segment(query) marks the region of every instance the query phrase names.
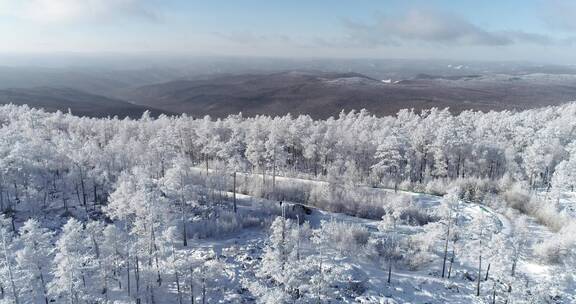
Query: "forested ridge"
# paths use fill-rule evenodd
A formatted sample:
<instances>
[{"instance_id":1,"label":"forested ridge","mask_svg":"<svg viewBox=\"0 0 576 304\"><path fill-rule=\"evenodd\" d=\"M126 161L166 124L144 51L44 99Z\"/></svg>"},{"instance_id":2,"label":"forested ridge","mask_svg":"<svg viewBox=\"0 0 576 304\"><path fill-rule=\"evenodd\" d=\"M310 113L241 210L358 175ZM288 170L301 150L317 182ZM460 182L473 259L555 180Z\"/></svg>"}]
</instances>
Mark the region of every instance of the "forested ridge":
<instances>
[{"instance_id":1,"label":"forested ridge","mask_svg":"<svg viewBox=\"0 0 576 304\"><path fill-rule=\"evenodd\" d=\"M406 187L416 187L440 181L471 177L496 180L505 176L513 180L528 183L530 187L549 187L559 164L563 161L556 182L565 187L566 178L561 178L570 163L574 137L576 105L570 105L518 112L493 112L487 113L467 111L454 117L446 110L433 109L419 114L408 110L400 111L396 117L375 117L364 111L343 113L337 118L315 121L307 116L257 117L245 118L240 115L232 115L225 119L193 118L187 116L150 118L146 113L140 120L96 119L82 118L60 113L51 114L23 107L5 106L1 108L2 204L4 208L20 202L46 200L58 193L79 192L81 202L103 202L114 189L114 185L122 173L141 168L152 178L162 178L175 162L184 162L191 166L234 172L251 172L266 175L272 180L274 175L306 177L324 179L341 177L356 184L381 185L404 183Z\"/></svg>"},{"instance_id":2,"label":"forested ridge","mask_svg":"<svg viewBox=\"0 0 576 304\"><path fill-rule=\"evenodd\" d=\"M347 296L333 293L340 269L323 273L323 244L338 242L340 253L352 252L348 242L368 244L368 230L331 222L323 223L319 232L301 224L300 214L293 208L275 204L251 214L237 211L237 194L277 201L284 201L368 219L383 219L379 229L386 235L384 243L367 250L385 259L390 268L401 260L417 268L429 244L411 242L411 259L396 251L405 244L395 229L398 221L421 225L452 221L454 205L458 200L483 204L504 196L510 207L562 232L569 220L554 212L542 213L531 193L542 192L554 197L573 189L576 182L576 102L565 105L518 112L487 112L465 111L457 115L436 108L418 113L404 109L393 117L377 117L361 109L324 120L314 120L305 115L276 117L231 115L224 119L197 118L184 115L153 118L145 112L140 119L90 118L57 112L49 113L24 106L0 106L0 211L5 215L0 223L1 241L0 298L7 303L63 302L70 303L112 303L112 299L160 304L162 298L172 295L171 302L210 303L210 299L226 299L218 286L230 286L219 252L182 252L182 248L195 249L190 240L204 240L249 227L271 227L272 233L255 276L263 281L259 286L255 280L231 289L265 303L322 301ZM443 212L426 212L393 193L400 190L445 195ZM563 252L550 252L541 247L542 254L561 262L567 255ZM447 231L444 267L448 262L450 227ZM369 193L371 189L390 189L390 196ZM286 265L297 258L307 270ZM345 231L350 239L340 240L335 231ZM237 297L223 301L241 302ZM299 242L307 238L307 248Z\"/></svg>"}]
</instances>

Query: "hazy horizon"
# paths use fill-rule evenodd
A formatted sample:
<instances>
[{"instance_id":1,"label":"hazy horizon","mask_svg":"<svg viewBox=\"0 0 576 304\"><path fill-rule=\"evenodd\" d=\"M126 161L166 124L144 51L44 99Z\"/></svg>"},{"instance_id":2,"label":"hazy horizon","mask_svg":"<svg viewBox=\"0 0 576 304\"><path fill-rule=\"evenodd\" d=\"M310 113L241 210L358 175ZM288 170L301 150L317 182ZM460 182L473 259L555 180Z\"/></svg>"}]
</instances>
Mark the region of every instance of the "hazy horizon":
<instances>
[{"instance_id":1,"label":"hazy horizon","mask_svg":"<svg viewBox=\"0 0 576 304\"><path fill-rule=\"evenodd\" d=\"M516 59L477 59L441 58L377 57L344 56L338 57L305 56L299 57L282 56L242 55L196 54L159 52L56 52L34 53L23 52L19 53L13 52L0 52L0 67L21 68L46 68L51 69L84 68L118 69L123 70L157 68L186 68L186 65L231 62L246 63L242 60L267 62L274 64L292 62L296 63L311 62L334 62L338 63L353 62L391 62L415 65L428 63L447 64L503 65L518 66L541 66L576 67L576 63ZM289 70L292 68L285 68L281 70Z\"/></svg>"}]
</instances>

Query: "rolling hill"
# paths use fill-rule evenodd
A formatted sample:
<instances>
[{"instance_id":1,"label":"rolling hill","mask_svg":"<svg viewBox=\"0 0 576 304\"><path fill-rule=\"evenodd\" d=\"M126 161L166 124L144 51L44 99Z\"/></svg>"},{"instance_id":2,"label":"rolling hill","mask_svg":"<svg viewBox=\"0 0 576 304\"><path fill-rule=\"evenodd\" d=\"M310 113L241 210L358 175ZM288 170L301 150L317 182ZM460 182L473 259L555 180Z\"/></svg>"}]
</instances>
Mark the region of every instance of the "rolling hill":
<instances>
[{"instance_id":1,"label":"rolling hill","mask_svg":"<svg viewBox=\"0 0 576 304\"><path fill-rule=\"evenodd\" d=\"M126 117L139 118L145 110L149 110L152 116L157 116L163 113L170 114L170 112L156 109L149 107L140 105L136 105L120 100L92 94L73 89L63 88L37 87L39 88L30 88L8 89L0 90L0 104L7 104L26 105L36 108L42 108L48 111L53 112L59 110L66 113L69 109L73 114L81 116L98 117L117 116L121 118Z\"/></svg>"},{"instance_id":2,"label":"rolling hill","mask_svg":"<svg viewBox=\"0 0 576 304\"><path fill-rule=\"evenodd\" d=\"M121 95L123 99L134 103L178 113L186 113L198 116L208 115L221 117L240 112L249 116L261 114L273 115L294 114L309 114L315 118L324 118L337 115L340 111L364 108L377 115L393 115L403 108L413 108L417 111L433 107L443 108L448 107L455 113L470 109L484 111L497 110L520 110L549 105L555 105L576 99L576 78L571 75L565 78L555 76L554 81L546 81L545 77L536 76L482 75L472 75L457 77L438 77L431 75L418 75L410 79L400 80L381 80L357 73L296 72L292 71L267 74L222 75L192 80L180 80L144 86L128 91Z\"/></svg>"}]
</instances>

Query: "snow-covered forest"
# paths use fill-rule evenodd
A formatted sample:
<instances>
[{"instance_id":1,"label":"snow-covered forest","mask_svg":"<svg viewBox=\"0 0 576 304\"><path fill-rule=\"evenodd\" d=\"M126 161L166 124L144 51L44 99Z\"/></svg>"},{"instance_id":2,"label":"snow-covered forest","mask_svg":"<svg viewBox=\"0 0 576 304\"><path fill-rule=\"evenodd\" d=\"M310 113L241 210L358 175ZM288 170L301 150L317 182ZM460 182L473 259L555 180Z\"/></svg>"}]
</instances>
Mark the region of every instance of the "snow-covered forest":
<instances>
[{"instance_id":1,"label":"snow-covered forest","mask_svg":"<svg viewBox=\"0 0 576 304\"><path fill-rule=\"evenodd\" d=\"M454 116L447 110L434 109L420 113L404 109L394 117L376 117L364 111L345 113L326 120L314 120L307 116L257 117L230 116L225 119L198 118L186 116L152 118L146 113L139 119L95 119L10 105L0 107L0 272L0 303L447 303L575 303L574 271L576 264L576 103L520 112L465 112Z\"/></svg>"}]
</instances>

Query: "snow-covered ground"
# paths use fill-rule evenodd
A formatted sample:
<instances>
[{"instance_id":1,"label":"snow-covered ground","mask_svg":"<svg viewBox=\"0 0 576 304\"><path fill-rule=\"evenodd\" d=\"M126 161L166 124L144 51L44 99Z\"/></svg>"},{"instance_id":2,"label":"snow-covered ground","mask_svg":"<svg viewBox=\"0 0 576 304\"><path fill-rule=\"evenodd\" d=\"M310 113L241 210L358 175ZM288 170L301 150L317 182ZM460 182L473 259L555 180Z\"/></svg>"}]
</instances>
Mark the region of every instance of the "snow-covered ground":
<instances>
[{"instance_id":1,"label":"snow-covered ground","mask_svg":"<svg viewBox=\"0 0 576 304\"><path fill-rule=\"evenodd\" d=\"M576 218L576 192L567 192L561 194L559 200L558 198L559 207L572 217Z\"/></svg>"},{"instance_id":2,"label":"snow-covered ground","mask_svg":"<svg viewBox=\"0 0 576 304\"><path fill-rule=\"evenodd\" d=\"M335 263L352 267L355 277L364 280L366 291L353 299L342 299L342 302L377 303L491 303L494 295L497 303L516 300L512 303L522 303L522 300L539 302L547 299L554 303L574 303L576 297L566 284L562 266L543 263L531 250L532 246L550 237L555 233L533 219L528 217L529 238L519 256L514 277L510 276L512 261L511 248L516 229L514 221L505 214L484 205L460 201L457 206L460 238L456 244L456 254L450 279L441 277L443 248L446 244L442 235L430 233L432 245L431 254L425 263L416 269L411 269L405 265L397 265L393 268L391 283L387 283L387 265L361 256L343 255L333 250L327 253L326 263ZM254 229L238 234L232 234L221 240L208 242L199 240L194 246L211 248L220 255L237 281L254 279L258 261L266 245L268 232L264 229ZM319 229L322 221L335 221L365 227L376 238L379 234L379 221L314 209L305 219L313 229ZM236 194L240 212L254 212L265 206L280 206L277 201ZM399 190L402 195L409 196L416 205L432 212L440 208L442 197ZM405 224L398 225L399 234L405 236L426 235L428 227ZM276 177L278 182L323 184L328 182L284 177ZM479 253L483 254L482 277L480 288L481 297L476 296ZM361 187L364 191L394 193L391 189ZM478 242L478 229L482 229L482 247ZM488 279L484 281L488 264L490 264ZM478 223L483 223L483 228L477 227ZM284 202L284 207L293 203ZM565 204L571 201L566 197Z\"/></svg>"}]
</instances>

